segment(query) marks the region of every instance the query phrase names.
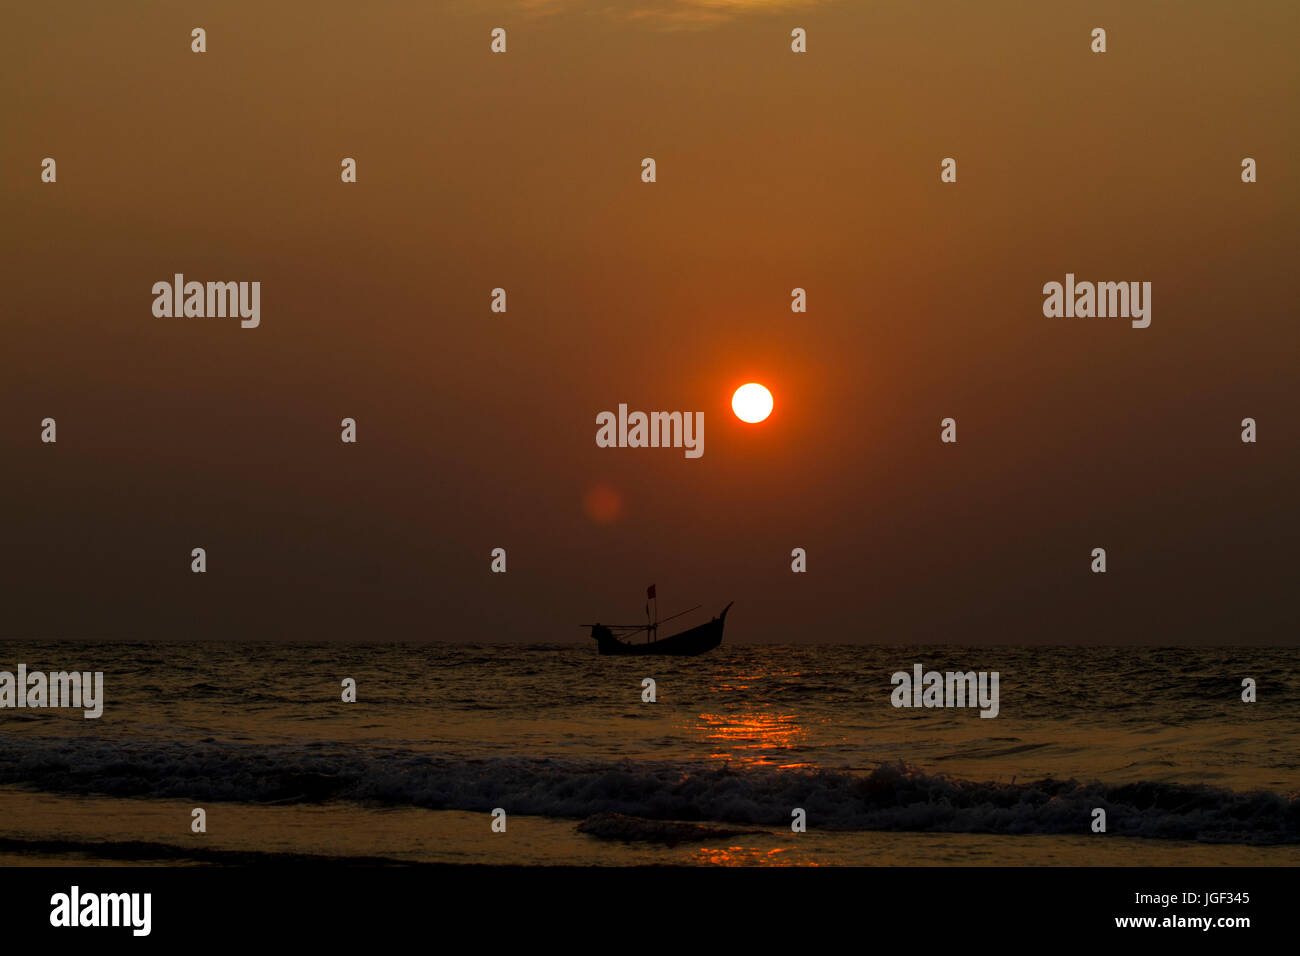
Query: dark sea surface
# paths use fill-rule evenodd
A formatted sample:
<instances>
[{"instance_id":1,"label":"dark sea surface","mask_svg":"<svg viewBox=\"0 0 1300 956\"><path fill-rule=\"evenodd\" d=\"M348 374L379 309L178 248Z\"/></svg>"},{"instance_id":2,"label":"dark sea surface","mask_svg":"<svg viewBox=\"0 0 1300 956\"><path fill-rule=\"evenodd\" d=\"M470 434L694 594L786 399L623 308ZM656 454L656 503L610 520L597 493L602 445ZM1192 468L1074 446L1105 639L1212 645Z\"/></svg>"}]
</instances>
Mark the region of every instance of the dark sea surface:
<instances>
[{"instance_id":1,"label":"dark sea surface","mask_svg":"<svg viewBox=\"0 0 1300 956\"><path fill-rule=\"evenodd\" d=\"M1295 648L724 646L698 659L599 657L590 645L123 643L0 642L0 671L104 671L104 716L86 720L79 710L0 709L0 862L92 860L230 862L307 857L432 862L549 863L1300 863L1300 685ZM999 671L999 716L981 719L978 708L894 708L890 676L916 664L930 671ZM1257 703L1241 701L1243 677L1257 681ZM357 703L341 701L343 678L356 679ZM207 833L190 831L195 807L207 813ZM1106 833L1090 830L1095 807L1106 810ZM506 833L491 830L492 810L506 811ZM796 807L806 814L807 833L791 832ZM657 700L642 701L644 679L654 679Z\"/></svg>"}]
</instances>

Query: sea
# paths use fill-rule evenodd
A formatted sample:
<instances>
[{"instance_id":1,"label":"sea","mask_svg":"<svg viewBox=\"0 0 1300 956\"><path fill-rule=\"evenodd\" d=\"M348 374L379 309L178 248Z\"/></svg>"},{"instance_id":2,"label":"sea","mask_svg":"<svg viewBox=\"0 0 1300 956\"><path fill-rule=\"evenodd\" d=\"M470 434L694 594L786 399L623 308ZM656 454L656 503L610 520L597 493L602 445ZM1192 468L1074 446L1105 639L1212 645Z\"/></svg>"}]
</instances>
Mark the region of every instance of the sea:
<instances>
[{"instance_id":1,"label":"sea","mask_svg":"<svg viewBox=\"0 0 1300 956\"><path fill-rule=\"evenodd\" d=\"M261 643L0 641L0 670L104 672L104 714L87 720L79 709L0 709L0 864L237 865L264 862L403 864L798 866L871 865L1300 865L1300 685L1294 648L818 645L725 645L699 658L602 657L588 644ZM999 713L986 719L977 707L894 707L892 674L924 670L999 672ZM1255 701L1242 700L1245 679L1254 681ZM343 700L348 679L355 682L355 702Z\"/></svg>"}]
</instances>

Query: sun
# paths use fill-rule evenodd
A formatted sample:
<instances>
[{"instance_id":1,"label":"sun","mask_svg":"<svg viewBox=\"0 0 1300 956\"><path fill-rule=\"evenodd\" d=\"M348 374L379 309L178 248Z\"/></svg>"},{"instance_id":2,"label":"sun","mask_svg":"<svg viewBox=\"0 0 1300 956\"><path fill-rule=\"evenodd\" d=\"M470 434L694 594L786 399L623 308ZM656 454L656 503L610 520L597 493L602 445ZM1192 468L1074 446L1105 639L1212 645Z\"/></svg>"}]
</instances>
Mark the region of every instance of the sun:
<instances>
[{"instance_id":1,"label":"sun","mask_svg":"<svg viewBox=\"0 0 1300 956\"><path fill-rule=\"evenodd\" d=\"M766 419L773 410L773 397L767 388L757 383L748 383L737 389L732 398L732 408L737 417L748 423L757 423Z\"/></svg>"}]
</instances>

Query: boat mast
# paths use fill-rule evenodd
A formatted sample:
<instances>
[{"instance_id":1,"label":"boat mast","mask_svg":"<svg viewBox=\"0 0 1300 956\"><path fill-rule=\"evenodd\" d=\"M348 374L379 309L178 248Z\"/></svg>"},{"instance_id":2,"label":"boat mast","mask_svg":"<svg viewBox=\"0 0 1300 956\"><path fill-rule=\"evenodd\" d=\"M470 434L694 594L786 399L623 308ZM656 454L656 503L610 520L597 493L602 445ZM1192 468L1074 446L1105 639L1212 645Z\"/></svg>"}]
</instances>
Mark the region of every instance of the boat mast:
<instances>
[{"instance_id":1,"label":"boat mast","mask_svg":"<svg viewBox=\"0 0 1300 956\"><path fill-rule=\"evenodd\" d=\"M656 586L653 584L647 588L647 602L646 606L647 622L647 644L651 641L657 641L657 629L658 623ZM650 610L650 602L654 601L654 619L651 623Z\"/></svg>"}]
</instances>

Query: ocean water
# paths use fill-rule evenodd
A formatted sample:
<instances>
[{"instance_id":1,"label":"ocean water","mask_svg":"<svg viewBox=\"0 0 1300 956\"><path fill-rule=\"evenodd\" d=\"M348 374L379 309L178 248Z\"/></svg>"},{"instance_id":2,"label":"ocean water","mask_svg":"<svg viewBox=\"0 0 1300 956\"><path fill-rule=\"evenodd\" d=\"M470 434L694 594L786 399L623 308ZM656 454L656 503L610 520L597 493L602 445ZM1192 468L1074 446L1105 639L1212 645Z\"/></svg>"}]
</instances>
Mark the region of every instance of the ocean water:
<instances>
[{"instance_id":1,"label":"ocean water","mask_svg":"<svg viewBox=\"0 0 1300 956\"><path fill-rule=\"evenodd\" d=\"M78 710L0 709L0 863L124 862L231 863L295 859L527 864L1278 864L1300 864L1300 686L1295 649L732 645L689 659L599 657L591 645L0 642L0 671L104 671L104 714L89 721ZM919 663L927 670L999 671L999 714L988 720L975 708L894 708L890 675ZM1107 810L1107 833L1090 832L1095 807ZM1245 677L1257 681L1257 703L1240 701ZM207 813L207 833L190 832L195 807ZM806 812L807 832L790 830L795 807ZM343 703L341 681L357 683L357 702ZM644 678L655 680L656 701L642 701ZM506 811L506 832L491 830L496 808Z\"/></svg>"}]
</instances>

